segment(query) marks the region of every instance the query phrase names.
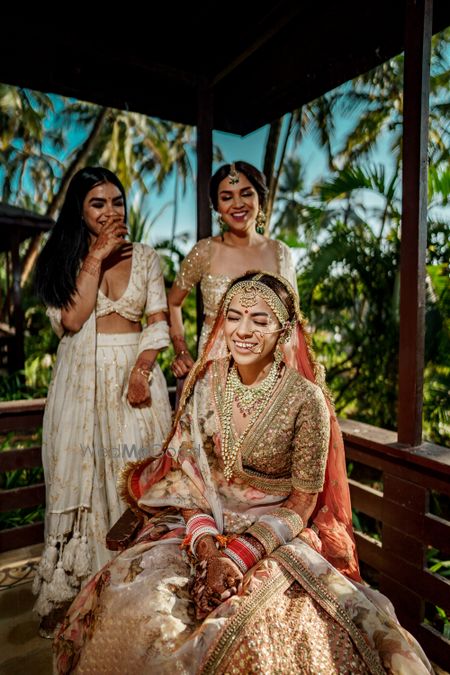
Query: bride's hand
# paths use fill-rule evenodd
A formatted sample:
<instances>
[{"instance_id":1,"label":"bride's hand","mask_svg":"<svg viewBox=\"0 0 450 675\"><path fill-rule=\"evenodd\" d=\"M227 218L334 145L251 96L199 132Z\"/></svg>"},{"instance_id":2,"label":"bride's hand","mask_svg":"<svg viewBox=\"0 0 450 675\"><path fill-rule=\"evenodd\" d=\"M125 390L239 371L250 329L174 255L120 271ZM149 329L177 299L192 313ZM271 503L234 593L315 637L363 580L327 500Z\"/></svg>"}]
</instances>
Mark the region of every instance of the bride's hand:
<instances>
[{"instance_id":1,"label":"bride's hand","mask_svg":"<svg viewBox=\"0 0 450 675\"><path fill-rule=\"evenodd\" d=\"M192 595L196 608L196 615L198 619L204 618L216 607L233 595L237 593L240 588L243 576L236 564L226 557L218 554L202 560L197 564L194 581L192 587Z\"/></svg>"},{"instance_id":2,"label":"bride's hand","mask_svg":"<svg viewBox=\"0 0 450 675\"><path fill-rule=\"evenodd\" d=\"M242 581L243 575L235 563L226 556L221 556L212 558L208 560L206 581L208 587L212 593L219 595L222 601L226 599L237 592Z\"/></svg>"}]
</instances>

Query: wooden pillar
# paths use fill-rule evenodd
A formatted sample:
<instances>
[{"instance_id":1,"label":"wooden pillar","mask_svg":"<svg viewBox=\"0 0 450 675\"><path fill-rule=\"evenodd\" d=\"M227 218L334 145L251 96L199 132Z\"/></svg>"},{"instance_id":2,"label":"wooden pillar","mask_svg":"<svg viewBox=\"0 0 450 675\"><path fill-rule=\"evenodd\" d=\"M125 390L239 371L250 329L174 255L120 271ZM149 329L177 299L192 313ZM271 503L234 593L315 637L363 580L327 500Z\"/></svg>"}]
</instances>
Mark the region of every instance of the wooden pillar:
<instances>
[{"instance_id":1,"label":"wooden pillar","mask_svg":"<svg viewBox=\"0 0 450 675\"><path fill-rule=\"evenodd\" d=\"M430 58L432 26L432 0L406 0L404 79L403 168L402 221L400 259L400 317L398 439L399 443L414 446L421 443L422 435L425 293L425 259L427 235L427 160Z\"/></svg>"},{"instance_id":2,"label":"wooden pillar","mask_svg":"<svg viewBox=\"0 0 450 675\"><path fill-rule=\"evenodd\" d=\"M11 372L23 370L24 366L24 322L21 295L20 278L21 280L21 264L19 254L19 235L17 231L12 233L10 243L12 267L12 303L13 307L12 324L15 329L15 336L12 343L11 356L9 360Z\"/></svg>"},{"instance_id":3,"label":"wooden pillar","mask_svg":"<svg viewBox=\"0 0 450 675\"><path fill-rule=\"evenodd\" d=\"M213 120L213 92L207 81L200 83L198 93L197 132L197 240L210 236L212 231L211 222L211 211L209 205L209 181L212 169L212 142ZM197 336L200 337L203 313L203 306L199 289L197 295Z\"/></svg>"}]
</instances>

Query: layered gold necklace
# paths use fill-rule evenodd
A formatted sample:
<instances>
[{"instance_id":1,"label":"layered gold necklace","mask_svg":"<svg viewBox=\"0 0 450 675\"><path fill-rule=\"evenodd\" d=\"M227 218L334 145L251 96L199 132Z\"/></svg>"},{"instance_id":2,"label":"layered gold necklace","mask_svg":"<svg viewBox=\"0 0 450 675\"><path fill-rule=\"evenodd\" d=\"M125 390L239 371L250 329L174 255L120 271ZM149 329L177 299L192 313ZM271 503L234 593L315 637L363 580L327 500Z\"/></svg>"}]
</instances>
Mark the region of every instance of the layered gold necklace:
<instances>
[{"instance_id":1,"label":"layered gold necklace","mask_svg":"<svg viewBox=\"0 0 450 675\"><path fill-rule=\"evenodd\" d=\"M225 389L221 417L223 435L222 440L222 456L224 464L224 476L228 481L232 478L235 461L240 448L245 438L255 423L263 409L266 405L276 385L279 375L279 363L274 361L266 378L259 385L251 387L242 383L235 363L228 374ZM244 418L251 413L248 425L233 445L231 441L231 426L234 400Z\"/></svg>"},{"instance_id":2,"label":"layered gold necklace","mask_svg":"<svg viewBox=\"0 0 450 675\"><path fill-rule=\"evenodd\" d=\"M255 405L259 403L263 400L267 401L267 397L271 392L278 378L278 369L277 365L274 361L268 374L261 383L255 386L247 386L241 380L235 363L229 374L226 387L231 389L238 408L244 418L253 410Z\"/></svg>"}]
</instances>

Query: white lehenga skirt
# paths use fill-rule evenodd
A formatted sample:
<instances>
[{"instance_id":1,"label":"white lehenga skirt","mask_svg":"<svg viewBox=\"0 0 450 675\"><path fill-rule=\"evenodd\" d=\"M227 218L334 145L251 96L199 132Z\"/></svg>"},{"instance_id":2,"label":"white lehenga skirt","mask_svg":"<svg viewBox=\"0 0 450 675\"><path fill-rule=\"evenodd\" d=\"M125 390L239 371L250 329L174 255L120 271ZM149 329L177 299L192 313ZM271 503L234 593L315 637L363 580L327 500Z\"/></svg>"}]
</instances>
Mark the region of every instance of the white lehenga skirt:
<instances>
[{"instance_id":1,"label":"white lehenga skirt","mask_svg":"<svg viewBox=\"0 0 450 675\"><path fill-rule=\"evenodd\" d=\"M121 470L127 462L158 454L171 425L171 411L166 382L159 366L155 363L151 385L151 407L134 408L128 403L127 396L129 375L136 361L139 333L119 334L97 334L96 352L96 378L94 436L92 446L86 444L84 452L93 453L95 469L90 513L87 518L87 537L91 544L92 566L94 571L100 568L113 556L105 547L105 535L126 508L118 495L117 482Z\"/></svg>"},{"instance_id":2,"label":"white lehenga skirt","mask_svg":"<svg viewBox=\"0 0 450 675\"><path fill-rule=\"evenodd\" d=\"M104 566L115 554L106 548L106 534L126 508L118 493L118 481L122 468L127 462L158 454L171 425L171 412L166 383L158 364L154 366L151 388L151 403L150 407L134 408L127 401L128 380L138 353L140 334L89 334L95 328L92 322L86 333L65 337L61 341L44 417L42 454L46 485L46 545L33 582L33 593L39 596L34 608L40 616L46 616L56 607L73 598L88 575Z\"/></svg>"}]
</instances>

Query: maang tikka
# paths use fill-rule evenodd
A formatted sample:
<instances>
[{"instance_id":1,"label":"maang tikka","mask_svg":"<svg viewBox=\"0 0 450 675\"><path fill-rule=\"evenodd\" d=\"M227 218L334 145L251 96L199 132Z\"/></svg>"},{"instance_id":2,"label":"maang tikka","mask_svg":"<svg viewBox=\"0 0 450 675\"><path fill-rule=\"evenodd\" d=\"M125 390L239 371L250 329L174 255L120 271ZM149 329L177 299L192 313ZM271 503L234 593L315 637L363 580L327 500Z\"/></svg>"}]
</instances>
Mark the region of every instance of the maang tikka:
<instances>
[{"instance_id":1,"label":"maang tikka","mask_svg":"<svg viewBox=\"0 0 450 675\"><path fill-rule=\"evenodd\" d=\"M233 185L239 182L239 173L236 169L235 163L233 161L230 166L230 170L228 176L229 184Z\"/></svg>"}]
</instances>

